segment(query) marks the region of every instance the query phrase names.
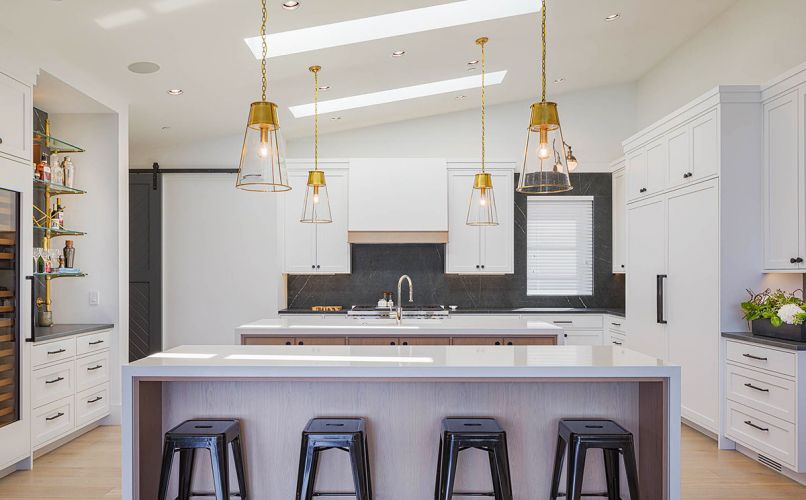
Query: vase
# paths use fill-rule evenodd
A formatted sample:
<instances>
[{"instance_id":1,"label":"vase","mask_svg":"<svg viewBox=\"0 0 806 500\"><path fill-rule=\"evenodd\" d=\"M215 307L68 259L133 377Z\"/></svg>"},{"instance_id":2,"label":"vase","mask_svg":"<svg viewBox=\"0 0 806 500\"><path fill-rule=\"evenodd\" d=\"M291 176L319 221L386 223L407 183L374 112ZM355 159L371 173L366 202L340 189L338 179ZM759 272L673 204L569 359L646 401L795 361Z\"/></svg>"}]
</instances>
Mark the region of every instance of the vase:
<instances>
[{"instance_id":1,"label":"vase","mask_svg":"<svg viewBox=\"0 0 806 500\"><path fill-rule=\"evenodd\" d=\"M770 319L759 319L751 321L751 330L754 335L762 336L786 340L802 342L806 342L806 325L798 325L782 324L777 327L772 325Z\"/></svg>"}]
</instances>

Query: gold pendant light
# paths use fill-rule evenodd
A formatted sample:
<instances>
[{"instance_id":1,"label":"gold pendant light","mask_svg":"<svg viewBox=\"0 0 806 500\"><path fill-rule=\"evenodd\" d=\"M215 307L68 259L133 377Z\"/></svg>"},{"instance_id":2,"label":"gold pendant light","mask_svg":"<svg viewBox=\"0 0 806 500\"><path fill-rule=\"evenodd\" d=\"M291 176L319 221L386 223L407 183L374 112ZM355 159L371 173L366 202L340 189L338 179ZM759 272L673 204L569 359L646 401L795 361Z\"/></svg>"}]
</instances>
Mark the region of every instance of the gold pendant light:
<instances>
[{"instance_id":1,"label":"gold pendant light","mask_svg":"<svg viewBox=\"0 0 806 500\"><path fill-rule=\"evenodd\" d=\"M326 182L325 177L325 172L319 169L318 160L318 146L319 138L318 115L318 98L319 90L318 73L322 68L319 66L311 66L309 69L314 75L314 169L308 172L307 186L304 201L303 211L300 222L307 223L331 223L332 219Z\"/></svg>"},{"instance_id":2,"label":"gold pendant light","mask_svg":"<svg viewBox=\"0 0 806 500\"><path fill-rule=\"evenodd\" d=\"M481 172L475 174L466 221L466 225L477 226L498 226L498 220L491 174L486 172L485 155L486 123L485 80L486 67L485 50L485 45L488 41L488 37L481 37L475 41L481 48L481 129L482 133L481 142Z\"/></svg>"},{"instance_id":3,"label":"gold pendant light","mask_svg":"<svg viewBox=\"0 0 806 500\"><path fill-rule=\"evenodd\" d=\"M262 78L262 90L261 101L251 103L244 139L236 184L237 188L249 191L262 192L281 192L290 190L285 163L285 144L281 136L276 103L266 101L267 85L267 75L266 70L267 48L266 37L267 15L266 0L261 0L262 10L261 36L262 44L261 72Z\"/></svg>"},{"instance_id":4,"label":"gold pendant light","mask_svg":"<svg viewBox=\"0 0 806 500\"><path fill-rule=\"evenodd\" d=\"M573 188L570 182L568 159L572 154L566 152L556 102L546 102L546 0L542 0L541 13L542 64L541 68L542 100L531 105L531 116L527 136L527 141L523 167L520 175L517 191L526 195L547 194L569 191Z\"/></svg>"}]
</instances>

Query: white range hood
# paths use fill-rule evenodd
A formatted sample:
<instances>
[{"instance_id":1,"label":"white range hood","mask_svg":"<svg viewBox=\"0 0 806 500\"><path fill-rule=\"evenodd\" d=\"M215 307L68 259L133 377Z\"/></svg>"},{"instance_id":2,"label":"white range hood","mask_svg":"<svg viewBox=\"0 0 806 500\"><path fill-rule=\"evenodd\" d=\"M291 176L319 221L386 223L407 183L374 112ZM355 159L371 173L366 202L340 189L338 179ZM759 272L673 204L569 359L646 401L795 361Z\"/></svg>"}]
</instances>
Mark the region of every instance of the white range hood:
<instances>
[{"instance_id":1,"label":"white range hood","mask_svg":"<svg viewBox=\"0 0 806 500\"><path fill-rule=\"evenodd\" d=\"M349 185L349 216L348 239L350 243L446 243L448 239L447 167L445 158L359 158L350 160Z\"/></svg>"}]
</instances>

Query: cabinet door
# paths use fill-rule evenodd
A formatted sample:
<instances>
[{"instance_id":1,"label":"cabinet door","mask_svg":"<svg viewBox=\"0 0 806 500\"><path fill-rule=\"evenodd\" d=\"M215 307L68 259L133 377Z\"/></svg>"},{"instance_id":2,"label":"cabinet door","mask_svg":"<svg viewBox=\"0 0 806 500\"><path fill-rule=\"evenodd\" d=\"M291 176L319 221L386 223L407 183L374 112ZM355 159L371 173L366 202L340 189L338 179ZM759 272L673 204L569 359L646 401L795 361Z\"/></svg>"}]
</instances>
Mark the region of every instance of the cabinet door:
<instances>
[{"instance_id":1,"label":"cabinet door","mask_svg":"<svg viewBox=\"0 0 806 500\"><path fill-rule=\"evenodd\" d=\"M285 262L284 269L286 273L305 274L316 272L315 251L315 225L300 222L303 207L307 177L307 171L290 171L288 175L292 190L281 195L284 206L284 258Z\"/></svg>"},{"instance_id":2,"label":"cabinet door","mask_svg":"<svg viewBox=\"0 0 806 500\"><path fill-rule=\"evenodd\" d=\"M398 345L400 340L396 337L347 337L347 344L350 345Z\"/></svg>"},{"instance_id":3,"label":"cabinet door","mask_svg":"<svg viewBox=\"0 0 806 500\"><path fill-rule=\"evenodd\" d=\"M326 179L333 223L324 224L315 224L316 271L324 273L351 273L350 247L348 240L348 210L349 196L348 175L346 170L326 170Z\"/></svg>"},{"instance_id":4,"label":"cabinet door","mask_svg":"<svg viewBox=\"0 0 806 500\"><path fill-rule=\"evenodd\" d=\"M482 272L493 274L510 274L514 272L514 173L506 171L492 173L499 225L483 227L481 231L481 260Z\"/></svg>"},{"instance_id":5,"label":"cabinet door","mask_svg":"<svg viewBox=\"0 0 806 500\"><path fill-rule=\"evenodd\" d=\"M669 185L674 186L689 182L691 178L691 151L688 126L683 126L671 132L667 137Z\"/></svg>"},{"instance_id":6,"label":"cabinet door","mask_svg":"<svg viewBox=\"0 0 806 500\"><path fill-rule=\"evenodd\" d=\"M666 283L669 361L681 366L681 392L683 416L714 432L718 431L718 368L720 332L719 323L719 209L717 180L712 180L676 192L668 197L668 277Z\"/></svg>"},{"instance_id":7,"label":"cabinet door","mask_svg":"<svg viewBox=\"0 0 806 500\"><path fill-rule=\"evenodd\" d=\"M629 271L626 276L626 304L628 337L626 347L662 359L667 359L668 353L667 332L664 324L658 322L657 308L658 276L666 274L666 229L665 202L662 198L647 202L643 202L629 206L627 210L627 264Z\"/></svg>"},{"instance_id":8,"label":"cabinet door","mask_svg":"<svg viewBox=\"0 0 806 500\"><path fill-rule=\"evenodd\" d=\"M645 194L651 194L659 192L666 188L668 173L668 158L666 138L664 138L648 145L646 149L646 177L647 179L645 188L648 190Z\"/></svg>"},{"instance_id":9,"label":"cabinet door","mask_svg":"<svg viewBox=\"0 0 806 500\"><path fill-rule=\"evenodd\" d=\"M28 162L32 161L32 91L31 87L0 73L0 152Z\"/></svg>"},{"instance_id":10,"label":"cabinet door","mask_svg":"<svg viewBox=\"0 0 806 500\"><path fill-rule=\"evenodd\" d=\"M481 257L480 253L481 227L466 225L466 219L475 171L469 170L451 170L449 174L449 194L448 198L449 206L449 240L446 246L446 273L481 273ZM498 196L498 189L494 191Z\"/></svg>"},{"instance_id":11,"label":"cabinet door","mask_svg":"<svg viewBox=\"0 0 806 500\"><path fill-rule=\"evenodd\" d=\"M508 337L503 339L504 345L515 346L525 346L548 345L557 345L557 338L549 336L539 337L541 336L523 337L519 336L517 337Z\"/></svg>"},{"instance_id":12,"label":"cabinet door","mask_svg":"<svg viewBox=\"0 0 806 500\"><path fill-rule=\"evenodd\" d=\"M429 346L446 346L451 344L451 340L450 337L403 337L399 339L401 346L405 346L409 345L416 346L414 345Z\"/></svg>"},{"instance_id":13,"label":"cabinet door","mask_svg":"<svg viewBox=\"0 0 806 500\"><path fill-rule=\"evenodd\" d=\"M566 330L564 334L565 340L565 345L588 345L590 346L603 344L603 331Z\"/></svg>"},{"instance_id":14,"label":"cabinet door","mask_svg":"<svg viewBox=\"0 0 806 500\"><path fill-rule=\"evenodd\" d=\"M689 180L701 179L711 175L717 175L719 168L719 146L718 117L717 110L712 110L703 116L696 119L690 124L691 146L691 174Z\"/></svg>"},{"instance_id":15,"label":"cabinet door","mask_svg":"<svg viewBox=\"0 0 806 500\"><path fill-rule=\"evenodd\" d=\"M612 259L613 273L626 273L626 199L625 172L623 168L612 175L612 236L613 240L612 245L613 250Z\"/></svg>"},{"instance_id":16,"label":"cabinet door","mask_svg":"<svg viewBox=\"0 0 806 500\"><path fill-rule=\"evenodd\" d=\"M503 338L499 337L491 337L473 336L468 337L452 337L451 341L451 345L503 345Z\"/></svg>"},{"instance_id":17,"label":"cabinet door","mask_svg":"<svg viewBox=\"0 0 806 500\"><path fill-rule=\"evenodd\" d=\"M646 152L641 149L628 154L626 158L626 181L627 191L626 196L628 202L646 195L647 173Z\"/></svg>"},{"instance_id":18,"label":"cabinet door","mask_svg":"<svg viewBox=\"0 0 806 500\"><path fill-rule=\"evenodd\" d=\"M798 102L798 92L795 90L763 104L764 145L763 176L764 264L765 269L774 270L798 269L798 264L790 261L799 257L804 234L803 226L804 222L801 200L804 192L802 167L799 163Z\"/></svg>"}]
</instances>

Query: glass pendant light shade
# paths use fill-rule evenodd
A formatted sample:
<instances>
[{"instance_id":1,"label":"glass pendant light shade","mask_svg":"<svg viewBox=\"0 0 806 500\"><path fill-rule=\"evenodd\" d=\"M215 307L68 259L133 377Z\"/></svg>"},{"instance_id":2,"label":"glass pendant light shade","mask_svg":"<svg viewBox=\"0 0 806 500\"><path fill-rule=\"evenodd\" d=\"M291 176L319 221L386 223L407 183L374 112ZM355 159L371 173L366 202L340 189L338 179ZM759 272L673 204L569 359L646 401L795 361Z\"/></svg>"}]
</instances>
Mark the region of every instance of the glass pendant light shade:
<instances>
[{"instance_id":1,"label":"glass pendant light shade","mask_svg":"<svg viewBox=\"0 0 806 500\"><path fill-rule=\"evenodd\" d=\"M532 104L530 124L528 129L525 155L517 191L527 195L552 193L568 191L572 189L570 181L567 159L556 103L550 102L539 102Z\"/></svg>"},{"instance_id":2,"label":"glass pendant light shade","mask_svg":"<svg viewBox=\"0 0 806 500\"><path fill-rule=\"evenodd\" d=\"M310 170L308 174L307 187L304 202L303 212L300 221L304 223L331 223L332 219L328 192L325 177L325 172L321 170Z\"/></svg>"},{"instance_id":3,"label":"glass pendant light shade","mask_svg":"<svg viewBox=\"0 0 806 500\"><path fill-rule=\"evenodd\" d=\"M236 185L239 189L258 192L280 192L290 190L285 162L285 145L280 132L279 123L277 119L277 105L271 102L259 101L251 104L242 150Z\"/></svg>"},{"instance_id":4,"label":"glass pendant light shade","mask_svg":"<svg viewBox=\"0 0 806 500\"><path fill-rule=\"evenodd\" d=\"M493 226L498 225L498 218L492 182L492 177L490 173L483 172L475 174L473 188L471 194L466 224L473 226Z\"/></svg>"}]
</instances>

